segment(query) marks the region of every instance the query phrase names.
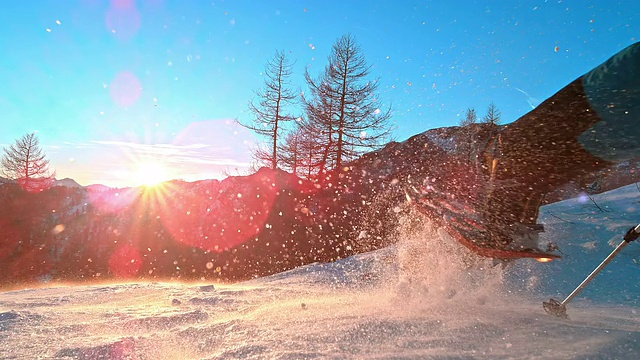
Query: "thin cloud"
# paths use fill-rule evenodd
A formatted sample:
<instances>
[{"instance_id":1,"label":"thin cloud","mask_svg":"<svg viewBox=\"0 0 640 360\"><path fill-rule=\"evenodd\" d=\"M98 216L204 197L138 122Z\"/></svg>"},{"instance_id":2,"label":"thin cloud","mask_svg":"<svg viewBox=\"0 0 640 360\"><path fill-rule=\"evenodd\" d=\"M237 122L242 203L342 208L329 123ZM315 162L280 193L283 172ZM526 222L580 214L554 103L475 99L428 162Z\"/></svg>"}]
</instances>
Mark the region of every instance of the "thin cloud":
<instances>
[{"instance_id":1,"label":"thin cloud","mask_svg":"<svg viewBox=\"0 0 640 360\"><path fill-rule=\"evenodd\" d=\"M128 158L139 159L156 159L161 160L166 163L183 164L187 163L226 166L249 166L249 161L240 161L230 158L230 152L232 148L228 146L216 146L209 144L189 144L185 145L165 144L143 144L131 142L115 141L91 141L93 147L110 153L119 152L123 154Z\"/></svg>"},{"instance_id":2,"label":"thin cloud","mask_svg":"<svg viewBox=\"0 0 640 360\"><path fill-rule=\"evenodd\" d=\"M522 93L527 96L527 102L531 108L531 109L535 109L539 103L539 101L538 99L531 96L525 91L516 87L514 87L516 90Z\"/></svg>"},{"instance_id":3,"label":"thin cloud","mask_svg":"<svg viewBox=\"0 0 640 360\"><path fill-rule=\"evenodd\" d=\"M237 147L200 143L182 144L144 144L126 141L97 140L78 143L66 142L59 145L47 147L52 161L52 166L69 177L77 176L86 183L100 182L109 185L128 185L128 178L140 164L149 163L159 163L171 170L172 176L176 178L192 180L208 178L223 178L222 174L230 169L245 169L251 166L251 157L248 149L245 151Z\"/></svg>"}]
</instances>

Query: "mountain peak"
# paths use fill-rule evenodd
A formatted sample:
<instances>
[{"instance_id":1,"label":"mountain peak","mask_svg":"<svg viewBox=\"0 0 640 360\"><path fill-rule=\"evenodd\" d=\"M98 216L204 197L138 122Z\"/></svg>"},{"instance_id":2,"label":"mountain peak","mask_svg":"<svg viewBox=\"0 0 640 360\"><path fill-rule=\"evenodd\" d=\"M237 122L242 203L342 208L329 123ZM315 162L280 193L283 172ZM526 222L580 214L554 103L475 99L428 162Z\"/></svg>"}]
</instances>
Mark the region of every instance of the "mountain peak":
<instances>
[{"instance_id":1,"label":"mountain peak","mask_svg":"<svg viewBox=\"0 0 640 360\"><path fill-rule=\"evenodd\" d=\"M71 188L79 188L83 187L74 180L70 178L63 178L65 179L56 180L53 184L54 188L56 186L61 186Z\"/></svg>"}]
</instances>

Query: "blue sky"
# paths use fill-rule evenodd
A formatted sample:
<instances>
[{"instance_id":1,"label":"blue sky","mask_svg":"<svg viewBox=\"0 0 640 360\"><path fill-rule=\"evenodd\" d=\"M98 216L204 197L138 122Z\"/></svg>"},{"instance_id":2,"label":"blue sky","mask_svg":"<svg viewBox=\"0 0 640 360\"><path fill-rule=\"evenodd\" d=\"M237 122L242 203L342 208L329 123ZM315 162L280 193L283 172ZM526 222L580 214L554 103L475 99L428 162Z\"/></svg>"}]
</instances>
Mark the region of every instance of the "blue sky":
<instances>
[{"instance_id":1,"label":"blue sky","mask_svg":"<svg viewBox=\"0 0 640 360\"><path fill-rule=\"evenodd\" d=\"M565 85L639 38L640 3L633 1L265 1L80 0L76 1L7 1L0 4L0 118L0 145L5 146L24 133L36 131L59 178L72 177L82 184L101 183L112 186L137 185L150 164L158 164L165 177L190 180L223 177L220 171L243 172L251 161L248 149L256 140L247 130L234 126L233 119L248 120L247 103L263 84L264 65L278 48L285 51L295 63L292 82L297 90L304 91L303 72L308 66L312 74L318 74L325 65L332 43L343 34L352 33L372 67L372 75L380 78L380 101L393 107L396 140L402 140L431 128L457 125L466 108L474 106L481 117L491 101L501 110L503 122L512 122Z\"/></svg>"}]
</instances>

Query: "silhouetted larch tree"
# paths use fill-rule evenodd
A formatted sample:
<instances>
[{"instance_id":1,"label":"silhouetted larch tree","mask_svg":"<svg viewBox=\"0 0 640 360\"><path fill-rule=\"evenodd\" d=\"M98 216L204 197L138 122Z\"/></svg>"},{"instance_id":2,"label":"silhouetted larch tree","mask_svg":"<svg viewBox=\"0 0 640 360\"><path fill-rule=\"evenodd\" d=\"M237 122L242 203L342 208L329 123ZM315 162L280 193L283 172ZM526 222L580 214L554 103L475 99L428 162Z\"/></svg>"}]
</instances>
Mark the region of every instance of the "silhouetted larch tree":
<instances>
[{"instance_id":1,"label":"silhouetted larch tree","mask_svg":"<svg viewBox=\"0 0 640 360\"><path fill-rule=\"evenodd\" d=\"M495 126L499 125L501 114L494 103L492 102L489 106L487 112L487 113L483 118L483 123L490 124Z\"/></svg>"},{"instance_id":2,"label":"silhouetted larch tree","mask_svg":"<svg viewBox=\"0 0 640 360\"><path fill-rule=\"evenodd\" d=\"M302 160L304 156L302 146L303 148L303 134L301 128L298 127L289 132L279 146L280 162L285 168L290 169L293 174L298 174L302 167Z\"/></svg>"},{"instance_id":3,"label":"silhouetted larch tree","mask_svg":"<svg viewBox=\"0 0 640 360\"><path fill-rule=\"evenodd\" d=\"M487 112L482 121L488 128L484 148L480 150L482 151L486 158L485 161L494 160L496 153L498 145L499 147L499 142L497 138L499 135L499 125L501 114L493 101L489 106Z\"/></svg>"},{"instance_id":4,"label":"silhouetted larch tree","mask_svg":"<svg viewBox=\"0 0 640 360\"><path fill-rule=\"evenodd\" d=\"M332 147L328 150L334 154L335 161L334 168L341 168L342 163L353 159L365 151L377 148L388 139L391 129L388 121L391 116L390 108L383 110L375 95L378 85L378 79L369 79L370 67L366 62L361 49L351 35L345 35L338 39L333 46L324 75L315 81L308 75L307 80L313 98L306 101L306 109L309 120L313 122L320 122L319 127L329 136L324 140ZM325 156L325 163L333 156L329 153Z\"/></svg>"},{"instance_id":5,"label":"silhouetted larch tree","mask_svg":"<svg viewBox=\"0 0 640 360\"><path fill-rule=\"evenodd\" d=\"M464 118L460 121L462 141L459 145L461 153L463 153L467 160L471 161L473 157L473 151L476 140L476 132L477 130L474 125L477 124L477 117L476 112L474 108L468 108L465 113Z\"/></svg>"},{"instance_id":6,"label":"silhouetted larch tree","mask_svg":"<svg viewBox=\"0 0 640 360\"><path fill-rule=\"evenodd\" d=\"M281 158L280 162L286 168L290 170L297 175L309 179L314 179L323 174L326 168L327 158L327 149L330 142L327 135L319 126L319 124L311 121L307 118L300 118L296 123L295 128L290 131L285 138L279 152Z\"/></svg>"},{"instance_id":7,"label":"silhouetted larch tree","mask_svg":"<svg viewBox=\"0 0 640 360\"><path fill-rule=\"evenodd\" d=\"M295 119L286 113L286 106L291 104L295 100L296 96L290 88L289 79L292 73L292 65L287 58L283 51L276 51L275 55L267 64L265 70L265 86L260 90L255 92L259 101L251 100L248 107L253 114L252 124L240 123L245 127L250 129L267 138L268 150L263 147L259 147L253 152L254 158L257 162L268 165L273 169L278 168L278 142L283 129L283 123Z\"/></svg>"},{"instance_id":8,"label":"silhouetted larch tree","mask_svg":"<svg viewBox=\"0 0 640 360\"><path fill-rule=\"evenodd\" d=\"M16 181L22 188L28 191L38 191L46 189L50 187L54 181L55 173L50 172L49 167L49 163L44 152L40 146L39 141L35 133L30 133L23 136L7 148L3 148L4 152L1 162L3 176Z\"/></svg>"},{"instance_id":9,"label":"silhouetted larch tree","mask_svg":"<svg viewBox=\"0 0 640 360\"><path fill-rule=\"evenodd\" d=\"M460 125L464 127L467 126L478 123L477 122L477 116L476 112L474 108L468 108L465 113L465 117L461 120Z\"/></svg>"},{"instance_id":10,"label":"silhouetted larch tree","mask_svg":"<svg viewBox=\"0 0 640 360\"><path fill-rule=\"evenodd\" d=\"M335 166L335 156L337 152L334 144L336 143L335 136L337 134L336 125L334 99L330 96L331 89L327 80L328 76L328 68L325 68L324 74L319 78L315 80L305 71L305 77L310 89L311 95L309 99L303 97L304 109L307 116L306 120L303 125L306 131L311 131L314 135L309 138L314 144L309 144L308 149L312 151L313 155L309 153L308 159L313 161L312 168L315 168L315 173L318 177L322 177L326 170Z\"/></svg>"}]
</instances>

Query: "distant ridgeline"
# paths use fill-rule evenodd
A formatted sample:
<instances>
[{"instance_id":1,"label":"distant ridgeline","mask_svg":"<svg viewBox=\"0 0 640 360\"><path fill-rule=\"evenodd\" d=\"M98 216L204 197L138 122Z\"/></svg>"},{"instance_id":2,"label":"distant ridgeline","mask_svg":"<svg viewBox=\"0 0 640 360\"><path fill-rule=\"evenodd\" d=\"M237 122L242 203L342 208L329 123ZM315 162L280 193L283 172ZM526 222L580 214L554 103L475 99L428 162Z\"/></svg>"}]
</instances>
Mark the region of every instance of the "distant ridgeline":
<instances>
[{"instance_id":1,"label":"distant ridgeline","mask_svg":"<svg viewBox=\"0 0 640 360\"><path fill-rule=\"evenodd\" d=\"M398 220L406 209L405 187L426 182L425 178L450 180L445 187L454 192L459 184L476 180L466 168L484 165L481 154L485 153L490 134L502 128L494 125L477 124L472 126L435 129L415 136L401 143L393 142L380 150L367 154L318 182L304 180L280 170L275 171L264 168L252 175L189 183L174 181L152 188L111 189L71 186L71 179L40 193L24 192L16 183L2 181L0 185L0 287L32 282L134 279L141 280L210 280L235 281L268 275L313 262L326 262L390 245L397 240ZM639 161L631 161L574 180L566 186L548 195L545 201L552 202L571 197L588 190L600 192L638 181L640 177Z\"/></svg>"}]
</instances>

